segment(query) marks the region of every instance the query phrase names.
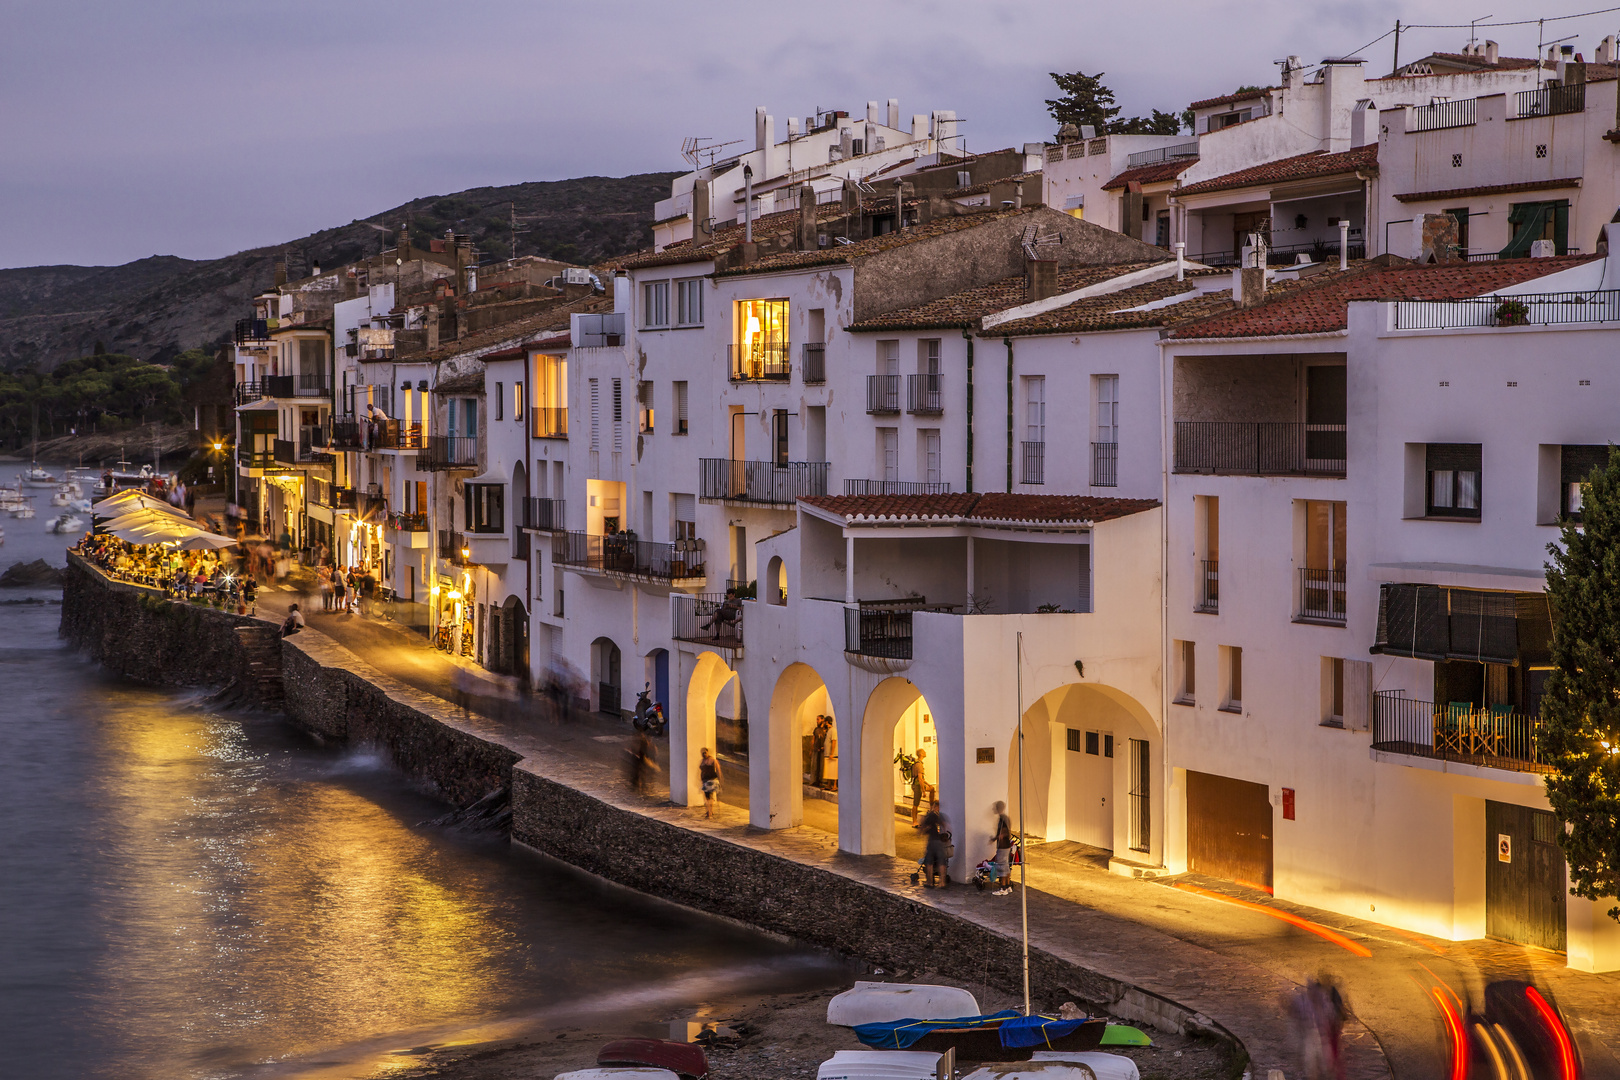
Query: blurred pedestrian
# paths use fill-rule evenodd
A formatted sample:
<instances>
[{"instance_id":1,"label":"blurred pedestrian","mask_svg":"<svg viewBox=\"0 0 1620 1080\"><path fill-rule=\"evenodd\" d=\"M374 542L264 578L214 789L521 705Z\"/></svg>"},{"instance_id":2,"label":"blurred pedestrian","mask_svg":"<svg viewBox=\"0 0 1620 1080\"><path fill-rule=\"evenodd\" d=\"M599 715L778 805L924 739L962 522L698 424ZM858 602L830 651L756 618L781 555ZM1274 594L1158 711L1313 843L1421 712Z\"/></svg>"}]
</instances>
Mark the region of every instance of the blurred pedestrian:
<instances>
[{"instance_id":1,"label":"blurred pedestrian","mask_svg":"<svg viewBox=\"0 0 1620 1080\"><path fill-rule=\"evenodd\" d=\"M992 891L994 895L1007 895L1011 893L1011 850L1013 841L1010 817L1006 813L1005 803L998 800L993 805L993 812L997 815L997 819L993 839L995 850L993 865L996 888Z\"/></svg>"},{"instance_id":2,"label":"blurred pedestrian","mask_svg":"<svg viewBox=\"0 0 1620 1080\"><path fill-rule=\"evenodd\" d=\"M1347 1008L1333 976L1324 972L1311 979L1291 996L1289 1009L1299 1047L1304 1075L1308 1080L1344 1080L1345 1070L1341 1046L1341 1035Z\"/></svg>"},{"instance_id":3,"label":"blurred pedestrian","mask_svg":"<svg viewBox=\"0 0 1620 1080\"><path fill-rule=\"evenodd\" d=\"M927 879L925 884L931 888L936 886L936 873L941 887L948 886L948 862L950 855L951 834L937 799L932 799L929 804L928 811L919 828L925 835L925 848L922 864Z\"/></svg>"},{"instance_id":4,"label":"blurred pedestrian","mask_svg":"<svg viewBox=\"0 0 1620 1080\"><path fill-rule=\"evenodd\" d=\"M629 776L631 789L638 795L645 795L652 776L658 769L656 748L645 732L639 732L628 751L629 757Z\"/></svg>"},{"instance_id":5,"label":"blurred pedestrian","mask_svg":"<svg viewBox=\"0 0 1620 1080\"><path fill-rule=\"evenodd\" d=\"M705 818L712 820L722 778L721 768L718 760L706 746L700 749L699 777L705 805Z\"/></svg>"}]
</instances>

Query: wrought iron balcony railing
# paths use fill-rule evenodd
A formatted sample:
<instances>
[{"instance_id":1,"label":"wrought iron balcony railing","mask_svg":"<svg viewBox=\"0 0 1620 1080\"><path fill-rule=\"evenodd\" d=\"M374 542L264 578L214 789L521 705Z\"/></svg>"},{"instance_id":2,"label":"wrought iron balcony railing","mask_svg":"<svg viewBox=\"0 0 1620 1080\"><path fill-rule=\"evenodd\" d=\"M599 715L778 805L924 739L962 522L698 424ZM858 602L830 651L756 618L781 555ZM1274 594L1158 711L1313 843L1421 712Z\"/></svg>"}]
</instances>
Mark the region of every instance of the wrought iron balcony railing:
<instances>
[{"instance_id":1,"label":"wrought iron balcony railing","mask_svg":"<svg viewBox=\"0 0 1620 1080\"><path fill-rule=\"evenodd\" d=\"M1299 605L1298 618L1304 620L1326 622L1342 625L1346 622L1346 571L1342 569L1322 569L1300 568Z\"/></svg>"},{"instance_id":2,"label":"wrought iron balcony railing","mask_svg":"<svg viewBox=\"0 0 1620 1080\"><path fill-rule=\"evenodd\" d=\"M801 361L802 381L808 385L825 383L825 345L821 343L807 343L802 346Z\"/></svg>"},{"instance_id":3,"label":"wrought iron balcony railing","mask_svg":"<svg viewBox=\"0 0 1620 1080\"><path fill-rule=\"evenodd\" d=\"M1031 485L1044 484L1044 441L1026 441L1021 444L1022 458L1021 483Z\"/></svg>"},{"instance_id":4,"label":"wrought iron balcony railing","mask_svg":"<svg viewBox=\"0 0 1620 1080\"><path fill-rule=\"evenodd\" d=\"M1346 476L1346 425L1273 422L1239 422L1179 421L1175 423L1174 448L1174 471L1178 473L1204 473L1250 475Z\"/></svg>"},{"instance_id":5,"label":"wrought iron balcony railing","mask_svg":"<svg viewBox=\"0 0 1620 1080\"><path fill-rule=\"evenodd\" d=\"M701 458L700 493L704 499L792 506L800 496L826 495L830 464L826 462L790 462L746 461Z\"/></svg>"},{"instance_id":6,"label":"wrought iron balcony railing","mask_svg":"<svg viewBox=\"0 0 1620 1080\"><path fill-rule=\"evenodd\" d=\"M892 480L846 479L844 483L844 495L925 495L950 494L951 486L950 482L907 482Z\"/></svg>"},{"instance_id":7,"label":"wrought iron balcony railing","mask_svg":"<svg viewBox=\"0 0 1620 1080\"><path fill-rule=\"evenodd\" d=\"M519 528L540 531L556 531L566 529L565 500L534 497L523 497L519 504Z\"/></svg>"},{"instance_id":8,"label":"wrought iron balcony railing","mask_svg":"<svg viewBox=\"0 0 1620 1080\"><path fill-rule=\"evenodd\" d=\"M756 342L748 346L735 344L728 346L731 381L788 381L791 377L791 360L790 345L786 342Z\"/></svg>"},{"instance_id":9,"label":"wrought iron balcony railing","mask_svg":"<svg viewBox=\"0 0 1620 1080\"><path fill-rule=\"evenodd\" d=\"M907 411L914 415L939 415L943 413L943 375L936 373L913 374L907 377Z\"/></svg>"},{"instance_id":10,"label":"wrought iron balcony railing","mask_svg":"<svg viewBox=\"0 0 1620 1080\"><path fill-rule=\"evenodd\" d=\"M672 636L676 639L725 648L741 649L744 641L744 617L746 605L737 599L728 605L725 593L683 594L671 594Z\"/></svg>"},{"instance_id":11,"label":"wrought iron balcony railing","mask_svg":"<svg viewBox=\"0 0 1620 1080\"><path fill-rule=\"evenodd\" d=\"M1194 610L1200 613L1218 614L1220 597L1218 560L1201 560L1199 564L1197 589L1198 589Z\"/></svg>"},{"instance_id":12,"label":"wrought iron balcony railing","mask_svg":"<svg viewBox=\"0 0 1620 1080\"><path fill-rule=\"evenodd\" d=\"M1401 696L1395 691L1381 691L1374 693L1371 744L1373 750L1519 772L1548 773L1554 771L1542 761L1536 744L1541 717L1512 711L1508 706L1483 707L1471 702L1435 703Z\"/></svg>"},{"instance_id":13,"label":"wrought iron balcony railing","mask_svg":"<svg viewBox=\"0 0 1620 1080\"><path fill-rule=\"evenodd\" d=\"M867 413L875 415L892 415L901 412L900 375L868 375L867 380Z\"/></svg>"},{"instance_id":14,"label":"wrought iron balcony railing","mask_svg":"<svg viewBox=\"0 0 1620 1080\"><path fill-rule=\"evenodd\" d=\"M1092 450L1091 473L1091 487L1116 487L1117 483L1118 446L1117 442L1093 442L1091 446Z\"/></svg>"},{"instance_id":15,"label":"wrought iron balcony railing","mask_svg":"<svg viewBox=\"0 0 1620 1080\"><path fill-rule=\"evenodd\" d=\"M553 537L552 557L555 564L599 571L608 574L667 583L705 578L705 545L701 539L671 542L642 541L627 533L604 535L576 531L555 533Z\"/></svg>"},{"instance_id":16,"label":"wrought iron balcony railing","mask_svg":"<svg viewBox=\"0 0 1620 1080\"><path fill-rule=\"evenodd\" d=\"M440 471L478 468L478 440L476 436L427 436L421 440L421 451L416 458L416 471Z\"/></svg>"}]
</instances>

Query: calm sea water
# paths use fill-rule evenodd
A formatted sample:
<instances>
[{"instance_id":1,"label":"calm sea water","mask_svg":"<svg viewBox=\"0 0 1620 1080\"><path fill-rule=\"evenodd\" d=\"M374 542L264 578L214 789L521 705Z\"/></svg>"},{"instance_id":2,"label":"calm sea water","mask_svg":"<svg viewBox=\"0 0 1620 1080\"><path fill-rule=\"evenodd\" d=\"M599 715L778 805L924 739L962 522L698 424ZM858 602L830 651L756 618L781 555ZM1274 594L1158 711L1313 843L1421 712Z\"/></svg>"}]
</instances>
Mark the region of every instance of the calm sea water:
<instances>
[{"instance_id":1,"label":"calm sea water","mask_svg":"<svg viewBox=\"0 0 1620 1080\"><path fill-rule=\"evenodd\" d=\"M319 748L273 717L214 711L203 695L160 691L111 678L56 639L60 608L17 602L53 594L4 590L0 603L0 1075L34 1078L203 1078L254 1075L354 1075L357 1069L381 1067L405 1047L523 1034L567 1024L655 1035L654 1022L719 999L829 985L846 977L846 968L824 956L593 881L497 842L418 825L444 811L374 756ZM6 518L0 565L41 557L62 564L61 541L45 532L43 516L30 522Z\"/></svg>"}]
</instances>

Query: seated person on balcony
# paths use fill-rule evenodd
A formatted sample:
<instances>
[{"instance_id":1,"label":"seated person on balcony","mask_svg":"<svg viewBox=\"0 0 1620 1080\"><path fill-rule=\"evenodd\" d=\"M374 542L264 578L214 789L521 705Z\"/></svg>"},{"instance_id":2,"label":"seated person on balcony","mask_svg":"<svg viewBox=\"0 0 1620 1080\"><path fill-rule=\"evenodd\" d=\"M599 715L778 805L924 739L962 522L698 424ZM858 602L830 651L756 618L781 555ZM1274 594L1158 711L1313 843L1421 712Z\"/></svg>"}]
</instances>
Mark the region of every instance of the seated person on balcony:
<instances>
[{"instance_id":1,"label":"seated person on balcony","mask_svg":"<svg viewBox=\"0 0 1620 1080\"><path fill-rule=\"evenodd\" d=\"M709 622L703 625L702 629L707 630L714 628L718 625L717 636L728 626L734 626L739 621L741 612L741 600L735 589L728 589L724 601L714 612Z\"/></svg>"}]
</instances>

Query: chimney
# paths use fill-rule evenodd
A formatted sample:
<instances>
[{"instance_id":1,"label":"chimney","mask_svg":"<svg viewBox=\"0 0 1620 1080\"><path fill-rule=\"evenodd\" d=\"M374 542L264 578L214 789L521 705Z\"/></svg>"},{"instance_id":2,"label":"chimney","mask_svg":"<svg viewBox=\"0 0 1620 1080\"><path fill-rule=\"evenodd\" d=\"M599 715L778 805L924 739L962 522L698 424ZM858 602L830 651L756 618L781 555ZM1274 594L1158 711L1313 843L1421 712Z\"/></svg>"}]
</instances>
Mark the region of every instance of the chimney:
<instances>
[{"instance_id":1,"label":"chimney","mask_svg":"<svg viewBox=\"0 0 1620 1080\"><path fill-rule=\"evenodd\" d=\"M904 228L904 213L905 183L904 179L896 179L893 183L895 194L895 230L898 231Z\"/></svg>"},{"instance_id":2,"label":"chimney","mask_svg":"<svg viewBox=\"0 0 1620 1080\"><path fill-rule=\"evenodd\" d=\"M1496 65L1499 60L1499 44L1493 40L1486 40L1484 47L1484 57L1487 64Z\"/></svg>"},{"instance_id":3,"label":"chimney","mask_svg":"<svg viewBox=\"0 0 1620 1080\"><path fill-rule=\"evenodd\" d=\"M277 260L274 265L274 287L279 288L287 283L287 267L284 260Z\"/></svg>"},{"instance_id":4,"label":"chimney","mask_svg":"<svg viewBox=\"0 0 1620 1080\"><path fill-rule=\"evenodd\" d=\"M1240 296L1235 297L1241 306L1247 308L1263 303L1266 297L1267 271L1266 244L1263 235L1250 233L1250 244L1245 247L1243 262L1239 275Z\"/></svg>"},{"instance_id":5,"label":"chimney","mask_svg":"<svg viewBox=\"0 0 1620 1080\"><path fill-rule=\"evenodd\" d=\"M691 196L691 217L693 225L693 245L698 246L706 242L709 234L710 204L709 178L707 170L700 170L694 180L694 185Z\"/></svg>"},{"instance_id":6,"label":"chimney","mask_svg":"<svg viewBox=\"0 0 1620 1080\"><path fill-rule=\"evenodd\" d=\"M799 136L798 117L788 117L786 123L787 138L791 140Z\"/></svg>"},{"instance_id":7,"label":"chimney","mask_svg":"<svg viewBox=\"0 0 1620 1080\"><path fill-rule=\"evenodd\" d=\"M1565 83L1568 67L1573 62L1574 46L1566 43L1559 48L1559 54L1555 66L1556 77L1561 83Z\"/></svg>"},{"instance_id":8,"label":"chimney","mask_svg":"<svg viewBox=\"0 0 1620 1080\"><path fill-rule=\"evenodd\" d=\"M1058 295L1058 260L1036 259L1026 259L1026 303L1041 300Z\"/></svg>"},{"instance_id":9,"label":"chimney","mask_svg":"<svg viewBox=\"0 0 1620 1080\"><path fill-rule=\"evenodd\" d=\"M1604 37L1598 46L1595 55L1595 62L1606 64L1614 62L1616 54L1616 35L1609 35Z\"/></svg>"},{"instance_id":10,"label":"chimney","mask_svg":"<svg viewBox=\"0 0 1620 1080\"><path fill-rule=\"evenodd\" d=\"M426 347L429 351L437 349L439 345L439 314L437 302L426 307L425 316Z\"/></svg>"},{"instance_id":11,"label":"chimney","mask_svg":"<svg viewBox=\"0 0 1620 1080\"><path fill-rule=\"evenodd\" d=\"M1338 225L1339 235L1339 268L1342 272L1348 268L1348 236L1350 224L1347 218L1341 218Z\"/></svg>"},{"instance_id":12,"label":"chimney","mask_svg":"<svg viewBox=\"0 0 1620 1080\"><path fill-rule=\"evenodd\" d=\"M1324 61L1323 73L1322 110L1321 116L1322 148L1329 152L1341 152L1350 148L1348 122L1353 105L1365 96L1365 77L1361 60L1351 61ZM1338 127L1338 121L1342 118L1347 122L1345 127Z\"/></svg>"},{"instance_id":13,"label":"chimney","mask_svg":"<svg viewBox=\"0 0 1620 1080\"><path fill-rule=\"evenodd\" d=\"M631 283L625 271L617 270L613 278L613 287L612 291L614 308L615 313L627 315L630 311L632 294Z\"/></svg>"},{"instance_id":14,"label":"chimney","mask_svg":"<svg viewBox=\"0 0 1620 1080\"><path fill-rule=\"evenodd\" d=\"M818 245L816 221L816 198L814 188L807 183L800 187L799 203L798 246L800 250L815 250Z\"/></svg>"},{"instance_id":15,"label":"chimney","mask_svg":"<svg viewBox=\"0 0 1620 1080\"><path fill-rule=\"evenodd\" d=\"M911 132L913 141L922 141L928 137L928 117L923 114L913 114Z\"/></svg>"},{"instance_id":16,"label":"chimney","mask_svg":"<svg viewBox=\"0 0 1620 1080\"><path fill-rule=\"evenodd\" d=\"M319 277L321 273L319 261L314 259L311 264L311 277Z\"/></svg>"},{"instance_id":17,"label":"chimney","mask_svg":"<svg viewBox=\"0 0 1620 1080\"><path fill-rule=\"evenodd\" d=\"M887 100L887 126L892 129L899 129L900 114L899 103L898 99L891 98Z\"/></svg>"},{"instance_id":18,"label":"chimney","mask_svg":"<svg viewBox=\"0 0 1620 1080\"><path fill-rule=\"evenodd\" d=\"M1566 63L1565 68L1565 85L1585 84L1587 77L1586 63L1578 57Z\"/></svg>"},{"instance_id":19,"label":"chimney","mask_svg":"<svg viewBox=\"0 0 1620 1080\"><path fill-rule=\"evenodd\" d=\"M1174 244L1176 264L1176 281L1184 281L1185 265L1185 242L1178 241Z\"/></svg>"},{"instance_id":20,"label":"chimney","mask_svg":"<svg viewBox=\"0 0 1620 1080\"><path fill-rule=\"evenodd\" d=\"M1351 114L1351 148L1357 148L1377 142L1379 128L1378 117L1371 99L1360 99L1355 105Z\"/></svg>"},{"instance_id":21,"label":"chimney","mask_svg":"<svg viewBox=\"0 0 1620 1080\"><path fill-rule=\"evenodd\" d=\"M866 104L866 121L870 124L875 124L880 122L879 117L879 105L877 101L873 100L869 100Z\"/></svg>"},{"instance_id":22,"label":"chimney","mask_svg":"<svg viewBox=\"0 0 1620 1080\"><path fill-rule=\"evenodd\" d=\"M756 150L763 150L767 147L766 136L767 115L765 106L757 106L755 112L755 130Z\"/></svg>"},{"instance_id":23,"label":"chimney","mask_svg":"<svg viewBox=\"0 0 1620 1080\"><path fill-rule=\"evenodd\" d=\"M752 187L752 180L753 174L751 166L745 164L743 169L744 187L744 204L745 230L744 243L751 246L753 242L752 219L753 210Z\"/></svg>"}]
</instances>

